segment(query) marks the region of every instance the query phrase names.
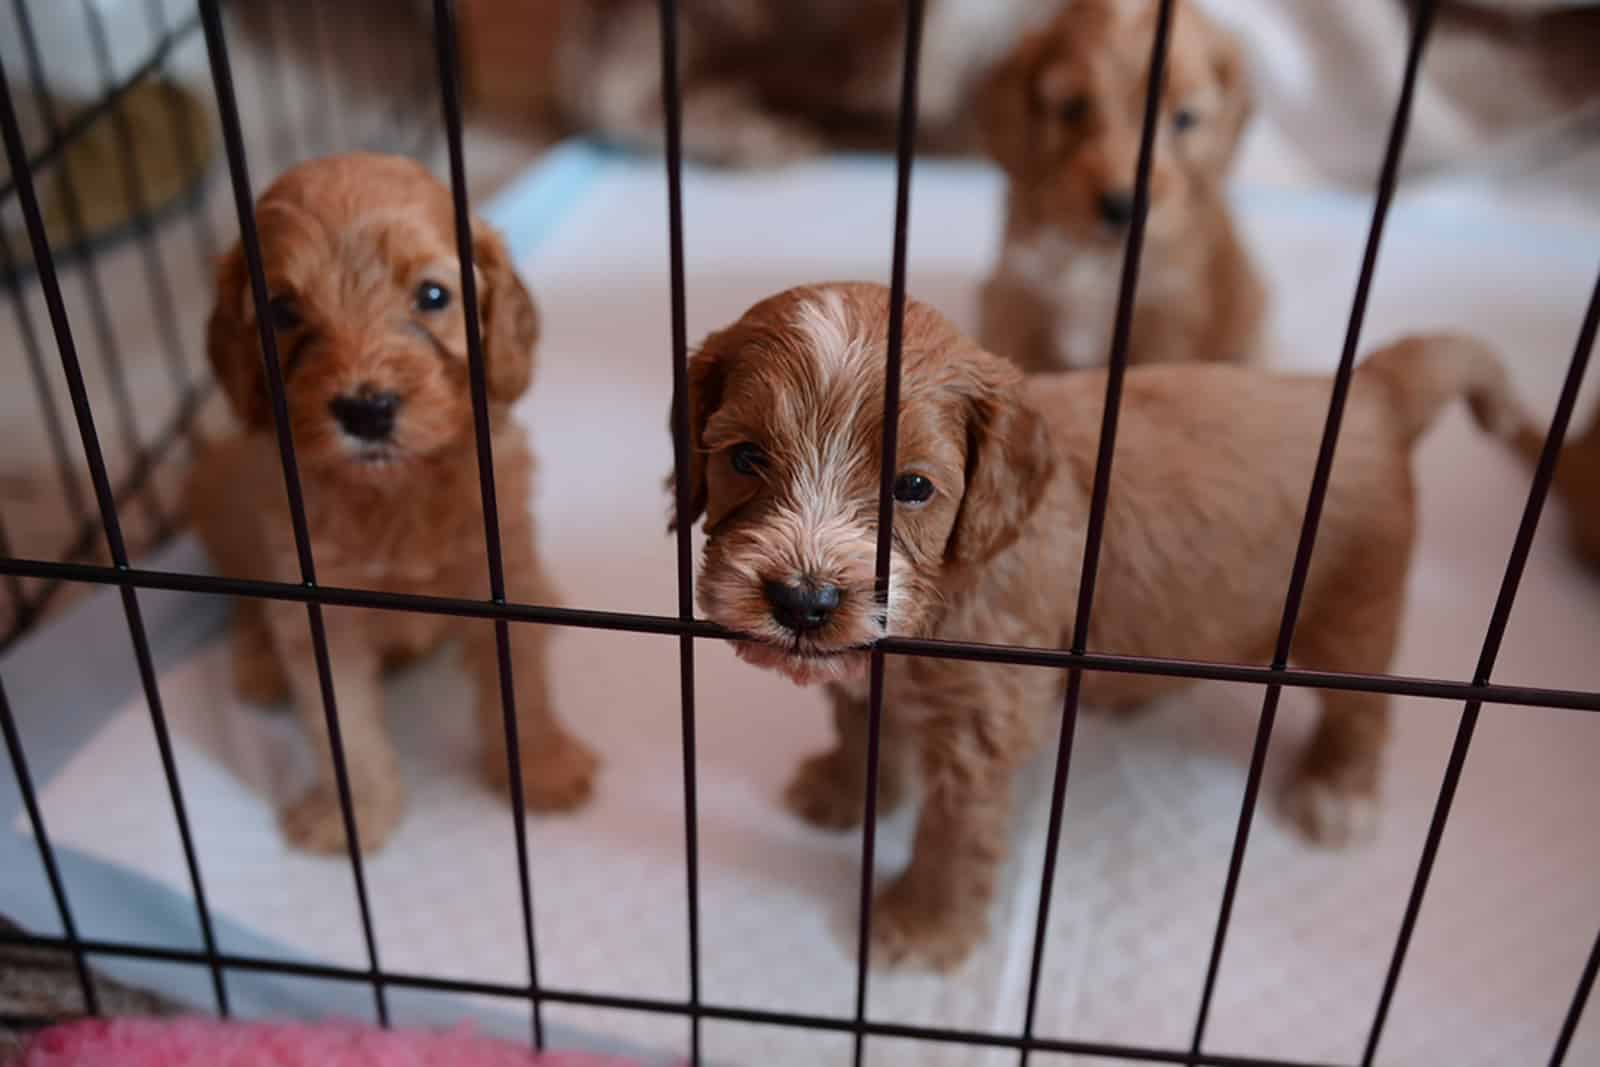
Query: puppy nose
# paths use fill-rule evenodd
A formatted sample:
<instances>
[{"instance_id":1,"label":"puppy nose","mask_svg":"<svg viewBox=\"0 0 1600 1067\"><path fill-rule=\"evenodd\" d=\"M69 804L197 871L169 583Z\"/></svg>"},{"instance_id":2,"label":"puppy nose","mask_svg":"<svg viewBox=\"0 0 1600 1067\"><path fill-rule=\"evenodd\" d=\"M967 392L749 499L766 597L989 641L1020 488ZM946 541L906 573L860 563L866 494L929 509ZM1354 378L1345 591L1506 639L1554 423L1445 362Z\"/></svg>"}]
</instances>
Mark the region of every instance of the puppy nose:
<instances>
[{"instance_id":1,"label":"puppy nose","mask_svg":"<svg viewBox=\"0 0 1600 1067\"><path fill-rule=\"evenodd\" d=\"M345 394L334 397L330 403L330 410L342 428L351 435L365 441L377 441L388 437L392 432L400 399L395 393L363 387L354 394Z\"/></svg>"},{"instance_id":2,"label":"puppy nose","mask_svg":"<svg viewBox=\"0 0 1600 1067\"><path fill-rule=\"evenodd\" d=\"M836 586L803 581L796 583L769 581L764 585L764 592L774 618L782 625L798 633L813 631L825 625L840 603L840 590Z\"/></svg>"},{"instance_id":3,"label":"puppy nose","mask_svg":"<svg viewBox=\"0 0 1600 1067\"><path fill-rule=\"evenodd\" d=\"M1133 198L1131 192L1123 190L1101 193L1098 202L1098 209L1103 221L1116 226L1125 225L1131 221L1133 213Z\"/></svg>"}]
</instances>

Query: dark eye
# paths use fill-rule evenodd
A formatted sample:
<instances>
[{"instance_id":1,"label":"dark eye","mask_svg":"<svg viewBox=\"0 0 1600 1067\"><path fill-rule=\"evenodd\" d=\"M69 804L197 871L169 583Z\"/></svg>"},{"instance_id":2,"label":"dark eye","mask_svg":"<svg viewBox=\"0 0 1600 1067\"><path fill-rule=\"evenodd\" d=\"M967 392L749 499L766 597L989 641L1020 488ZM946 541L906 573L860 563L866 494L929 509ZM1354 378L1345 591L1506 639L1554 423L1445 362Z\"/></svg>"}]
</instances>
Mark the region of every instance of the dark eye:
<instances>
[{"instance_id":1,"label":"dark eye","mask_svg":"<svg viewBox=\"0 0 1600 1067\"><path fill-rule=\"evenodd\" d=\"M416 292L416 307L422 311L436 311L441 310L449 306L451 299L451 293L447 288L436 282L430 280L422 282Z\"/></svg>"},{"instance_id":2,"label":"dark eye","mask_svg":"<svg viewBox=\"0 0 1600 1067\"><path fill-rule=\"evenodd\" d=\"M907 504L920 504L930 499L934 492L934 484L927 478L919 474L911 473L903 473L896 478L893 488L893 495L897 501Z\"/></svg>"},{"instance_id":3,"label":"dark eye","mask_svg":"<svg viewBox=\"0 0 1600 1067\"><path fill-rule=\"evenodd\" d=\"M1181 108L1173 116L1174 129L1180 133L1190 129L1197 125L1200 117L1192 110L1187 108Z\"/></svg>"},{"instance_id":4,"label":"dark eye","mask_svg":"<svg viewBox=\"0 0 1600 1067\"><path fill-rule=\"evenodd\" d=\"M754 476L767 464L767 458L759 447L751 443L746 442L734 446L730 451L730 462L734 470L741 475Z\"/></svg>"},{"instance_id":5,"label":"dark eye","mask_svg":"<svg viewBox=\"0 0 1600 1067\"><path fill-rule=\"evenodd\" d=\"M1069 125L1075 125L1079 123L1086 117L1089 106L1088 98L1082 94L1068 98L1060 104L1057 111L1058 117L1061 121Z\"/></svg>"},{"instance_id":6,"label":"dark eye","mask_svg":"<svg viewBox=\"0 0 1600 1067\"><path fill-rule=\"evenodd\" d=\"M273 329L280 332L292 331L300 326L302 321L297 307L292 297L285 295L271 297L268 307L268 318Z\"/></svg>"}]
</instances>

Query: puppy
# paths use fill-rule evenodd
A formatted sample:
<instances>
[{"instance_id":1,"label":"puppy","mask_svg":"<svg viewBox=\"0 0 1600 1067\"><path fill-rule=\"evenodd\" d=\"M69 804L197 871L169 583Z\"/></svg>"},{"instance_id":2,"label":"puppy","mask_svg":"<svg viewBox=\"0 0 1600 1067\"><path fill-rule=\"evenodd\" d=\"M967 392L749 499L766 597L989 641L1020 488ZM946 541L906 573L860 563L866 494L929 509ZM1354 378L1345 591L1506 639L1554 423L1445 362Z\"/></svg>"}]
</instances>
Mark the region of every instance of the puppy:
<instances>
[{"instance_id":1,"label":"puppy","mask_svg":"<svg viewBox=\"0 0 1600 1067\"><path fill-rule=\"evenodd\" d=\"M786 791L789 805L814 825L842 829L859 823L865 778L867 650L884 634L1051 648L1069 644L1105 389L1103 371L1023 377L1011 363L977 348L928 305L906 308L890 585L886 613L873 596L888 293L877 285L829 283L770 296L702 344L688 370L693 445L687 522L704 515L706 543L696 592L706 617L745 636L736 646L743 659L803 683L827 682L837 731L836 747L804 762ZM1274 643L1328 399L1329 381L1213 364L1135 368L1127 375L1089 645L1094 650L1210 661L1265 662ZM892 809L920 770L923 801L910 864L879 897L873 927L879 959L951 968L979 942L1005 847L1012 776L1058 728L1065 672L1028 667L890 656L881 749L880 805ZM1518 420L1497 359L1471 340L1423 336L1377 352L1355 374L1293 652L1309 668L1380 673L1389 663L1399 631L1416 514L1409 450L1440 408L1464 393L1485 429L1510 437ZM1288 790L1289 813L1313 841L1338 845L1372 825L1389 698L1368 692L1324 691L1320 723ZM1098 708L1131 708L1184 684L1174 678L1089 672L1082 699Z\"/></svg>"},{"instance_id":2,"label":"puppy","mask_svg":"<svg viewBox=\"0 0 1600 1067\"><path fill-rule=\"evenodd\" d=\"M1564 444L1557 467L1554 486L1566 504L1571 544L1579 556L1593 566L1600 567L1600 411L1596 411L1586 432L1570 435ZM1543 449L1546 427L1524 427L1518 437L1518 448L1532 465L1536 463Z\"/></svg>"},{"instance_id":3,"label":"puppy","mask_svg":"<svg viewBox=\"0 0 1600 1067\"><path fill-rule=\"evenodd\" d=\"M690 157L717 164L772 165L819 152L826 127L855 123L889 130L899 107L904 39L904 5L898 0L818 0L800 5L787 0L683 0L677 7L684 150ZM660 66L659 6L655 0L582 0L563 4L555 93L558 108L571 124L628 146L658 149L663 141ZM1060 5L1060 0L931 0L924 17L919 124L934 136L959 137L976 83L1026 31Z\"/></svg>"},{"instance_id":4,"label":"puppy","mask_svg":"<svg viewBox=\"0 0 1600 1067\"><path fill-rule=\"evenodd\" d=\"M318 581L328 585L374 587L393 592L485 599L489 593L457 248L450 193L412 160L358 153L305 163L285 173L260 197L256 216ZM236 436L211 446L197 463L186 492L195 527L221 574L299 583L300 577L245 260L236 246L221 264L206 343L211 366L243 428ZM508 781L494 626L445 616L330 607L323 610L339 719L364 849L383 845L404 809L401 776L383 720L381 671L459 634L476 683L485 775L498 786ZM524 432L507 414L529 383L538 328L535 308L498 237L480 222L474 225L474 256L508 597L545 604L554 598L537 560L530 503L533 462ZM282 815L285 833L295 845L318 852L342 849L345 837L329 752L323 702L305 609L295 602L240 600L231 638L235 681L241 696L262 702L291 698L320 758L317 783ZM510 627L524 795L532 810L572 809L588 796L597 761L547 707L544 628L515 623Z\"/></svg>"},{"instance_id":5,"label":"puppy","mask_svg":"<svg viewBox=\"0 0 1600 1067\"><path fill-rule=\"evenodd\" d=\"M987 147L1008 177L1007 212L998 262L981 295L981 341L1030 371L1091 367L1106 363L1112 335L1144 113L1156 4L1111 0L1076 0L1053 24L1029 37L991 77L980 98ZM1187 3L1175 6L1149 188L1150 202L1132 324L1131 357L1140 362L1233 361L1249 359L1256 350L1264 302L1262 286L1231 222L1222 187L1252 105L1245 62L1238 44Z\"/></svg>"}]
</instances>

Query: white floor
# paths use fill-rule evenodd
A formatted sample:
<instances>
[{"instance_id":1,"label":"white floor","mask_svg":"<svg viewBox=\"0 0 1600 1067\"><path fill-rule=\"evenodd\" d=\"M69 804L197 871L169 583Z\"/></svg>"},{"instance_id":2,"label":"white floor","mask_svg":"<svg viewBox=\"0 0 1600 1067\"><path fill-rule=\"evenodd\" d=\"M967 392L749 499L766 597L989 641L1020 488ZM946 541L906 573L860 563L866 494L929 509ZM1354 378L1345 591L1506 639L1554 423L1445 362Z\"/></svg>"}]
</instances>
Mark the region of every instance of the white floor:
<instances>
[{"instance_id":1,"label":"white floor","mask_svg":"<svg viewBox=\"0 0 1600 1067\"><path fill-rule=\"evenodd\" d=\"M1040 1007L1039 1033L1178 1049L1189 1041L1260 698L1249 686L1205 686L1128 723L1086 718L1078 734ZM1378 1060L1381 1065L1500 1067L1545 1059L1600 919L1600 839L1593 831L1600 722L1584 712L1486 708ZM523 267L546 316L536 387L520 408L543 460L538 503L545 554L570 606L673 613L676 593L661 477L671 465L665 426L670 377L662 183L656 165L613 165ZM541 978L554 986L669 997L687 992L676 641L567 629L555 645L556 692L565 713L607 757L597 803L577 818L531 822ZM826 740L821 697L739 664L724 647L698 647L703 996L717 1003L844 1015L852 1008L854 903L859 839L813 833L782 813L776 796L796 760ZM1347 1063L1360 1055L1460 708L1444 702L1400 700L1377 842L1343 854L1309 850L1269 814L1257 821L1206 1043L1209 1050ZM498 802L472 780L466 682L447 656L396 683L393 714L415 787L411 816L390 848L368 867L386 967L512 982L523 976L510 829ZM1442 193L1404 198L1391 222L1365 335L1373 344L1409 329L1450 326L1476 330L1501 346L1528 401L1548 412L1592 281L1600 226L1577 218L1561 229L1527 219L1516 206ZM302 758L291 724L232 704L219 646L163 676L214 908L301 953L364 964L345 864L286 853L273 825L272 802L294 788ZM690 337L728 321L758 296L799 281L887 275L892 171L880 161L846 160L757 177L690 175L686 192ZM1470 674L1527 488L1526 472L1451 411L1419 450L1424 523L1398 673L1452 678ZM1336 359L1366 225L1366 198L1246 187L1237 197L1252 241L1276 282L1275 334L1283 365L1324 370ZM141 702L120 712L45 791L45 814L59 840L185 887ZM1020 1020L1043 845L1047 760L1032 773L990 944L955 978L875 973L869 1000L874 1019L1014 1031ZM1600 584L1568 559L1553 509L1538 541L1496 671L1496 681L1599 689ZM915 182L911 290L970 326L975 286L993 246L997 183L980 167L927 166ZM847 1038L707 1023L706 1048L720 1063L775 1066L847 1063ZM550 1016L681 1054L685 1028L674 1020L550 1007ZM874 1039L872 1064L1010 1064L1011 1055ZM1268 773L1270 792L1304 735L1312 709L1305 693L1287 693ZM894 819L880 839L880 876L904 859L909 823ZM1568 1063L1600 1060L1600 1023L1592 1009ZM513 196L497 216L516 245L524 225Z\"/></svg>"}]
</instances>

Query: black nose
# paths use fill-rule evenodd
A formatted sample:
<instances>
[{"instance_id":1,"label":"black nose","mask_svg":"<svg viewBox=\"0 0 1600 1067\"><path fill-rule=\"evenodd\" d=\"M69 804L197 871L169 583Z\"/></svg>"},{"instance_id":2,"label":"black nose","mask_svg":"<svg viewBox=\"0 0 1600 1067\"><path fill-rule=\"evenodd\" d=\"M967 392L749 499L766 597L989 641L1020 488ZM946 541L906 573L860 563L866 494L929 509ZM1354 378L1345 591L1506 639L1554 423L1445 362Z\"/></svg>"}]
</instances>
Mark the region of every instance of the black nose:
<instances>
[{"instance_id":1,"label":"black nose","mask_svg":"<svg viewBox=\"0 0 1600 1067\"><path fill-rule=\"evenodd\" d=\"M1098 200L1099 213L1105 222L1118 226L1125 225L1131 221L1133 213L1133 198L1131 192L1123 191L1114 191L1101 194Z\"/></svg>"},{"instance_id":2,"label":"black nose","mask_svg":"<svg viewBox=\"0 0 1600 1067\"><path fill-rule=\"evenodd\" d=\"M336 396L330 403L330 410L342 428L351 435L365 441L377 441L387 438L392 432L400 399L392 392L363 389L354 394Z\"/></svg>"},{"instance_id":3,"label":"black nose","mask_svg":"<svg viewBox=\"0 0 1600 1067\"><path fill-rule=\"evenodd\" d=\"M840 603L840 590L834 585L819 585L809 582L789 583L770 581L764 585L764 592L774 618L782 625L798 633L813 631L825 625Z\"/></svg>"}]
</instances>

